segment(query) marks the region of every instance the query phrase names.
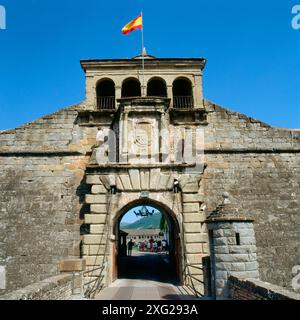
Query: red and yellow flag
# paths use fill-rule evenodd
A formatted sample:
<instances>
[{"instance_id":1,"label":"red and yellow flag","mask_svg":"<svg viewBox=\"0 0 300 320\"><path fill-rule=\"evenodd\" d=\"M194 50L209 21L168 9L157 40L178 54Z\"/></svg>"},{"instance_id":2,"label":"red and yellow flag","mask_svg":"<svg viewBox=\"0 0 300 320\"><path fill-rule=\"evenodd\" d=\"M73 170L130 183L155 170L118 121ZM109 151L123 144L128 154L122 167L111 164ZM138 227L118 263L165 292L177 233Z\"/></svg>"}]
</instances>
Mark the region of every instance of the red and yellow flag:
<instances>
[{"instance_id":1,"label":"red and yellow flag","mask_svg":"<svg viewBox=\"0 0 300 320\"><path fill-rule=\"evenodd\" d=\"M127 34L137 29L142 29L143 24L142 19L142 14L139 15L139 16L131 21L122 28L122 32L123 34Z\"/></svg>"}]
</instances>

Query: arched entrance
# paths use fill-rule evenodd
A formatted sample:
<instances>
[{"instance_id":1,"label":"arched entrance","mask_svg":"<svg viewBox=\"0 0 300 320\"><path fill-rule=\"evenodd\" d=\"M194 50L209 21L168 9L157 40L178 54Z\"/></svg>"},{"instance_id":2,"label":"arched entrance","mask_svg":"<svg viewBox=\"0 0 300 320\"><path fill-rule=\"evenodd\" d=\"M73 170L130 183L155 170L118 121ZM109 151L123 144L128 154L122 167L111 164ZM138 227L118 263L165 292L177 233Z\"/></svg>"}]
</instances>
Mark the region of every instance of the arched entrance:
<instances>
[{"instance_id":1,"label":"arched entrance","mask_svg":"<svg viewBox=\"0 0 300 320\"><path fill-rule=\"evenodd\" d=\"M182 271L182 252L179 234L180 234L178 221L174 213L164 205L149 199L140 199L130 203L122 208L115 217L113 230L115 237L113 264L113 270L112 281L121 278L151 280L163 282L170 282L178 284L182 284ZM142 234L132 236L133 234L123 226L121 228L121 222L124 216L129 212L136 209L138 210L141 206L147 207L151 211L152 209L156 211L155 214L160 213L167 227L164 229L163 240L161 234L146 235ZM126 251L126 246L130 238L135 242L135 249L132 255L128 257L128 251ZM150 243L152 239L156 244L152 247ZM163 248L163 244L167 244L166 248ZM157 248L160 244L161 248ZM141 245L144 241L144 246ZM148 249L146 246L148 242Z\"/></svg>"}]
</instances>

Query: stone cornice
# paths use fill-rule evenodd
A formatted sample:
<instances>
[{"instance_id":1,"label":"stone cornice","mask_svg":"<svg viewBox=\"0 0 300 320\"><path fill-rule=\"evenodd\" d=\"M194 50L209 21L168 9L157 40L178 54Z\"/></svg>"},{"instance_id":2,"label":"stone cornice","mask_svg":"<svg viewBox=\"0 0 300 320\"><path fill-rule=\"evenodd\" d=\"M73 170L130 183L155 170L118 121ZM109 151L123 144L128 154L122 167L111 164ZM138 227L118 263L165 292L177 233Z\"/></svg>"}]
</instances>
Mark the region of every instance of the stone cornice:
<instances>
[{"instance_id":1,"label":"stone cornice","mask_svg":"<svg viewBox=\"0 0 300 320\"><path fill-rule=\"evenodd\" d=\"M145 59L145 68L149 68L149 69L158 67L165 68L165 67L174 69L179 68L186 68L188 69L193 68L203 70L205 66L206 62L206 58L155 58L153 59ZM127 68L131 68L136 66L140 67L141 63L141 59L91 59L89 60L81 60L80 62L83 69L85 72L89 69L105 69L118 68L122 69Z\"/></svg>"}]
</instances>

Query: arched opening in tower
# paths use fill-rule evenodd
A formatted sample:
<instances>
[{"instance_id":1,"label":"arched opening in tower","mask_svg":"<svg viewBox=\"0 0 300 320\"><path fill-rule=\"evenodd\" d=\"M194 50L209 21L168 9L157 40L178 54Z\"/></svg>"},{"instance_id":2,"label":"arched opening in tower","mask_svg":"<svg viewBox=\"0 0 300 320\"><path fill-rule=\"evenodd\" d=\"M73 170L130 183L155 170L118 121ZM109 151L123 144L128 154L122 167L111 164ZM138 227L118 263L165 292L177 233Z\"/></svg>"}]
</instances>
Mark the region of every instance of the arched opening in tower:
<instances>
[{"instance_id":1,"label":"arched opening in tower","mask_svg":"<svg viewBox=\"0 0 300 320\"><path fill-rule=\"evenodd\" d=\"M173 83L173 107L176 108L192 108L194 105L193 94L192 85L190 80L186 78L177 78Z\"/></svg>"},{"instance_id":2,"label":"arched opening in tower","mask_svg":"<svg viewBox=\"0 0 300 320\"><path fill-rule=\"evenodd\" d=\"M157 78L153 78L155 79L151 79L148 83L147 90L147 96L167 97L167 88L165 83L163 79Z\"/></svg>"},{"instance_id":3,"label":"arched opening in tower","mask_svg":"<svg viewBox=\"0 0 300 320\"><path fill-rule=\"evenodd\" d=\"M97 101L97 108L100 109L115 109L115 85L113 81L109 79L105 79L99 81L96 87Z\"/></svg>"},{"instance_id":4,"label":"arched opening in tower","mask_svg":"<svg viewBox=\"0 0 300 320\"><path fill-rule=\"evenodd\" d=\"M122 98L131 97L140 97L141 95L141 86L139 80L131 78L130 79L126 79L123 83L122 88Z\"/></svg>"},{"instance_id":5,"label":"arched opening in tower","mask_svg":"<svg viewBox=\"0 0 300 320\"><path fill-rule=\"evenodd\" d=\"M140 204L126 210L119 218L116 224L117 278L126 279L136 279L157 281L177 284L180 282L179 278L179 260L180 244L178 234L178 229L174 220L171 216L159 207L145 204Z\"/></svg>"}]
</instances>

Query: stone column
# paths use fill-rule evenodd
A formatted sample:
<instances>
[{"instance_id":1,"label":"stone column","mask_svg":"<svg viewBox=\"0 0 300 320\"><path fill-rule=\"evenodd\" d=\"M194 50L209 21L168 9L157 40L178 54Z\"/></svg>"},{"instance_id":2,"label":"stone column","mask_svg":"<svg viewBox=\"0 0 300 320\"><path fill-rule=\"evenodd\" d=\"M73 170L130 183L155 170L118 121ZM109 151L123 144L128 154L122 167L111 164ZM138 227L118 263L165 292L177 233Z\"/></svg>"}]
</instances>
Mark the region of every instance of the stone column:
<instances>
[{"instance_id":1,"label":"stone column","mask_svg":"<svg viewBox=\"0 0 300 320\"><path fill-rule=\"evenodd\" d=\"M169 163L170 161L170 133L166 119L166 114L165 112L161 112L160 122L159 131L159 148L158 152L161 157L156 157L157 162L158 162L160 158L163 163Z\"/></svg>"},{"instance_id":2,"label":"stone column","mask_svg":"<svg viewBox=\"0 0 300 320\"><path fill-rule=\"evenodd\" d=\"M128 162L128 113L126 112L124 112L122 116L121 122L120 135L119 139L120 143L120 148L121 146L120 153L121 157L120 162Z\"/></svg>"},{"instance_id":3,"label":"stone column","mask_svg":"<svg viewBox=\"0 0 300 320\"><path fill-rule=\"evenodd\" d=\"M193 94L194 94L194 106L197 107L203 107L203 100L202 83L202 76L199 72L199 74L196 74L194 79L195 79Z\"/></svg>"},{"instance_id":4,"label":"stone column","mask_svg":"<svg viewBox=\"0 0 300 320\"><path fill-rule=\"evenodd\" d=\"M120 85L116 85L115 88L115 97L116 101L121 98L121 89L122 89ZM117 102L116 103L117 105Z\"/></svg>"},{"instance_id":5,"label":"stone column","mask_svg":"<svg viewBox=\"0 0 300 320\"><path fill-rule=\"evenodd\" d=\"M86 74L86 105L89 110L94 110L97 108L96 97L96 87L95 80L93 76L94 75Z\"/></svg>"},{"instance_id":6,"label":"stone column","mask_svg":"<svg viewBox=\"0 0 300 320\"><path fill-rule=\"evenodd\" d=\"M171 109L173 106L173 86L171 85L167 85L167 94L168 98L169 98L171 99L170 104Z\"/></svg>"}]
</instances>

